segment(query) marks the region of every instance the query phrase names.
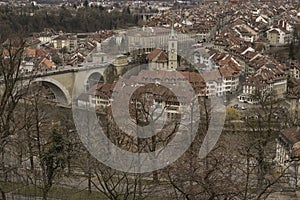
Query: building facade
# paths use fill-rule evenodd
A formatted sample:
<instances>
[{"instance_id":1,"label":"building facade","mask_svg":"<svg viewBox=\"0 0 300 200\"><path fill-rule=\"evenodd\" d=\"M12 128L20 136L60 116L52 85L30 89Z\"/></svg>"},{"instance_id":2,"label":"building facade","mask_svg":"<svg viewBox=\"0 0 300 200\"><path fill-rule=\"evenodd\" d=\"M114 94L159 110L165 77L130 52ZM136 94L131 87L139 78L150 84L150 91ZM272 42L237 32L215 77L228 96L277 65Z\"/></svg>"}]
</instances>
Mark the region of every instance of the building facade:
<instances>
[{"instance_id":1,"label":"building facade","mask_svg":"<svg viewBox=\"0 0 300 200\"><path fill-rule=\"evenodd\" d=\"M257 70L255 74L246 79L246 80L243 84L243 90L242 94L238 96L239 100L239 101L248 103L253 104L253 103L257 103L257 100L255 96L257 93L255 92L261 92L262 95L265 90L267 90L273 93L273 98L284 98L285 95L287 91L287 78L286 74L280 67L274 65L270 66L264 66Z\"/></svg>"},{"instance_id":2,"label":"building facade","mask_svg":"<svg viewBox=\"0 0 300 200\"><path fill-rule=\"evenodd\" d=\"M298 186L300 182L300 170L299 166L300 162L300 128L298 127L293 127L281 131L276 141L276 151L275 162L277 163L278 169L281 173L284 172L290 186L294 188L298 187Z\"/></svg>"}]
</instances>

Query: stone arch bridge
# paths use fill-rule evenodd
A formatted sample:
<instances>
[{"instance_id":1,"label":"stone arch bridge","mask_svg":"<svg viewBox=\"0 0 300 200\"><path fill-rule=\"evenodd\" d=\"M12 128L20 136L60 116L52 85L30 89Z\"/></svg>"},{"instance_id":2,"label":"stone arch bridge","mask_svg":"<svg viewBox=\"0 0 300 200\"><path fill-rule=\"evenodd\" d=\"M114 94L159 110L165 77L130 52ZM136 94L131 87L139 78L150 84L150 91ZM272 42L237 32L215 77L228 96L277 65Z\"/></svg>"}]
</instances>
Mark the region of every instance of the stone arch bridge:
<instances>
[{"instance_id":1,"label":"stone arch bridge","mask_svg":"<svg viewBox=\"0 0 300 200\"><path fill-rule=\"evenodd\" d=\"M91 64L89 65L85 65L81 67L76 67L56 70L45 72L39 72L31 82L34 83L41 83L51 89L58 103L65 105L70 105L72 102L73 91L78 91L83 92L87 91L90 87L96 83L101 80L104 82L106 81L106 76L105 78L104 72L106 68L110 67L110 64L95 65Z\"/></svg>"}]
</instances>

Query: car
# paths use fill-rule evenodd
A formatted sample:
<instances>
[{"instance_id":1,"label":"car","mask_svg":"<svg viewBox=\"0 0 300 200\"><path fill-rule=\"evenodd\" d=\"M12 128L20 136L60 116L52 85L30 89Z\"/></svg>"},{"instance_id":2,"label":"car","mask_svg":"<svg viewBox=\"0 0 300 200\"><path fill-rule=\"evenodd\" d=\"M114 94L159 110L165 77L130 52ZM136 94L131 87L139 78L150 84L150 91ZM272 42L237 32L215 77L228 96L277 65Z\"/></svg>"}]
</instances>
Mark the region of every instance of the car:
<instances>
[{"instance_id":1,"label":"car","mask_svg":"<svg viewBox=\"0 0 300 200\"><path fill-rule=\"evenodd\" d=\"M255 114L251 114L247 116L246 115L246 119L258 119L259 117L259 116Z\"/></svg>"},{"instance_id":2,"label":"car","mask_svg":"<svg viewBox=\"0 0 300 200\"><path fill-rule=\"evenodd\" d=\"M236 103L233 107L232 105L233 108L238 109L239 107L238 103L237 105Z\"/></svg>"},{"instance_id":3,"label":"car","mask_svg":"<svg viewBox=\"0 0 300 200\"><path fill-rule=\"evenodd\" d=\"M244 106L239 107L243 110L244 110L248 109Z\"/></svg>"},{"instance_id":4,"label":"car","mask_svg":"<svg viewBox=\"0 0 300 200\"><path fill-rule=\"evenodd\" d=\"M296 192L296 190L292 188L285 188L280 191L284 193L292 192L292 193Z\"/></svg>"}]
</instances>

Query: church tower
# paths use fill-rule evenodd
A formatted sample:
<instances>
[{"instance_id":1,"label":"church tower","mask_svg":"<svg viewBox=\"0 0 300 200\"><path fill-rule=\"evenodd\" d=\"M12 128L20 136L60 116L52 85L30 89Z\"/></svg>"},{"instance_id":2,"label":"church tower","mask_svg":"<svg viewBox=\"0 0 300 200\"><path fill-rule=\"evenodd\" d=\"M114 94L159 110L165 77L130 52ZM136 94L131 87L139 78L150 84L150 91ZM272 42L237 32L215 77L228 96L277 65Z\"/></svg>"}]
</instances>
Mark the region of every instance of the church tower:
<instances>
[{"instance_id":1,"label":"church tower","mask_svg":"<svg viewBox=\"0 0 300 200\"><path fill-rule=\"evenodd\" d=\"M174 27L174 21L172 18L172 25L171 32L169 36L168 47L168 69L171 70L175 70L177 67L177 35L175 34Z\"/></svg>"}]
</instances>

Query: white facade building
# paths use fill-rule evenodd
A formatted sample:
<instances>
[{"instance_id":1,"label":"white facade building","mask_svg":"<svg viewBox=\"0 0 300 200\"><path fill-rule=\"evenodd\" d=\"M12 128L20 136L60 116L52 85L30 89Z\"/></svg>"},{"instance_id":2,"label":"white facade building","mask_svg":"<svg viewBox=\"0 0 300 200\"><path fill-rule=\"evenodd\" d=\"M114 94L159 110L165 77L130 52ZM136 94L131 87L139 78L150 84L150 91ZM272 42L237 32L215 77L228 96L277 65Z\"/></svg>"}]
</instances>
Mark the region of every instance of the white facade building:
<instances>
[{"instance_id":1,"label":"white facade building","mask_svg":"<svg viewBox=\"0 0 300 200\"><path fill-rule=\"evenodd\" d=\"M280 132L279 136L276 141L276 153L275 162L277 163L278 169L281 173L285 173L285 177L287 177L289 185L294 188L298 187L300 183L300 166L299 168L300 160L300 128L298 127L293 127L284 130Z\"/></svg>"}]
</instances>

